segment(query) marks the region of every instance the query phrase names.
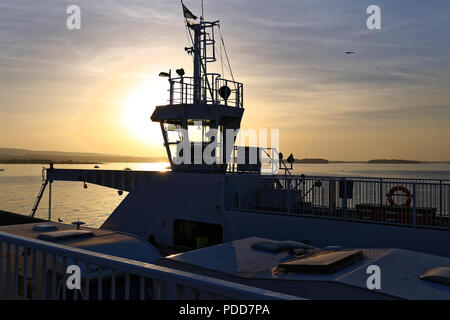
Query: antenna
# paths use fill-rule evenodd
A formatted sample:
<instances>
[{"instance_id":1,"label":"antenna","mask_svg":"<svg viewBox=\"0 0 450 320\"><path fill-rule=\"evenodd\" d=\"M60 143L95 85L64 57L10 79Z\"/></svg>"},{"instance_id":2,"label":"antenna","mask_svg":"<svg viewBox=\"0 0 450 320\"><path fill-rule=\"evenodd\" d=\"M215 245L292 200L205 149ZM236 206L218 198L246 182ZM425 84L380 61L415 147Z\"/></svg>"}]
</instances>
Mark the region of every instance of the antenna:
<instances>
[{"instance_id":1,"label":"antenna","mask_svg":"<svg viewBox=\"0 0 450 320\"><path fill-rule=\"evenodd\" d=\"M202 15L203 16L201 16L203 20L204 17L204 9L203 0L201 0Z\"/></svg>"}]
</instances>

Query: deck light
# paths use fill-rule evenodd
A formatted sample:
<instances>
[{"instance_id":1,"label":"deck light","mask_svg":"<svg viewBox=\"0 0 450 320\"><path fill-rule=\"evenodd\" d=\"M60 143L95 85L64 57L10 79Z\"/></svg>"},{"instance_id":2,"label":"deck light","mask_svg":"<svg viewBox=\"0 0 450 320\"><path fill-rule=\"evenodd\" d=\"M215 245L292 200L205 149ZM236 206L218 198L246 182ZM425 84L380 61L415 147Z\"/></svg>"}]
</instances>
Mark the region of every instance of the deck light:
<instances>
[{"instance_id":1,"label":"deck light","mask_svg":"<svg viewBox=\"0 0 450 320\"><path fill-rule=\"evenodd\" d=\"M180 77L183 77L185 74L185 72L183 68L179 68L181 69L177 69L176 72Z\"/></svg>"}]
</instances>

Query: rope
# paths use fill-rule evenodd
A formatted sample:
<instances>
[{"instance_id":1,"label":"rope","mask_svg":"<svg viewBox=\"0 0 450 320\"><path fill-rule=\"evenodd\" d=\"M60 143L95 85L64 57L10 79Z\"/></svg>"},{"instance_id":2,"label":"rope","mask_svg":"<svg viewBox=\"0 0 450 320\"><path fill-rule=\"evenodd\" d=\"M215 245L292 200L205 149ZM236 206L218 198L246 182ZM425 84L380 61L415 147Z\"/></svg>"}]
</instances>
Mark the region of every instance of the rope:
<instances>
[{"instance_id":1,"label":"rope","mask_svg":"<svg viewBox=\"0 0 450 320\"><path fill-rule=\"evenodd\" d=\"M218 53L216 49L215 48L216 54L217 52L219 56L221 61L221 69L222 73L221 74L223 79L226 76L224 72L224 65L225 65L226 71L231 75L232 72L231 71L228 65L226 65L225 64L223 59L223 55L222 50L223 50L222 45L222 41L219 41L220 46L220 50Z\"/></svg>"},{"instance_id":2,"label":"rope","mask_svg":"<svg viewBox=\"0 0 450 320\"><path fill-rule=\"evenodd\" d=\"M219 29L220 33L221 41L223 45L223 46L227 61L230 73L233 81L235 81L234 77L229 60L229 59L226 48L223 38L223 37L220 26L219 24Z\"/></svg>"},{"instance_id":3,"label":"rope","mask_svg":"<svg viewBox=\"0 0 450 320\"><path fill-rule=\"evenodd\" d=\"M221 60L221 74L224 75L224 65L222 53L222 42L220 42L220 51L219 55Z\"/></svg>"}]
</instances>

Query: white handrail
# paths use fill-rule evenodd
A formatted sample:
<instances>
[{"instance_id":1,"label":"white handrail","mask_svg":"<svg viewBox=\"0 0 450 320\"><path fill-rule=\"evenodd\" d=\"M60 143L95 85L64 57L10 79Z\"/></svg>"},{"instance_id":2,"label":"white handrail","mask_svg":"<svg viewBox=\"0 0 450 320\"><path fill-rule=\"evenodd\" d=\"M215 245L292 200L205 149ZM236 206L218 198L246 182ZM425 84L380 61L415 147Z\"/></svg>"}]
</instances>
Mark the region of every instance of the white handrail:
<instances>
[{"instance_id":1,"label":"white handrail","mask_svg":"<svg viewBox=\"0 0 450 320\"><path fill-rule=\"evenodd\" d=\"M294 300L302 299L301 298L249 286L173 269L156 265L108 255L39 240L11 234L4 232L0 232L0 248L3 248L3 242L9 244L46 253L51 255L58 256L75 261L87 263L106 269L123 272L129 275L134 275L153 280L161 281L170 285L176 285L212 294L221 297L231 299L264 299L277 300L281 299ZM5 261L0 266L0 274L2 275L0 293L2 292L3 286L7 285L8 279L3 279L2 265L5 265ZM15 264L15 270L11 270L14 276L18 273L17 264ZM12 262L7 260L6 264L10 264ZM6 259L10 260L7 255Z\"/></svg>"}]
</instances>

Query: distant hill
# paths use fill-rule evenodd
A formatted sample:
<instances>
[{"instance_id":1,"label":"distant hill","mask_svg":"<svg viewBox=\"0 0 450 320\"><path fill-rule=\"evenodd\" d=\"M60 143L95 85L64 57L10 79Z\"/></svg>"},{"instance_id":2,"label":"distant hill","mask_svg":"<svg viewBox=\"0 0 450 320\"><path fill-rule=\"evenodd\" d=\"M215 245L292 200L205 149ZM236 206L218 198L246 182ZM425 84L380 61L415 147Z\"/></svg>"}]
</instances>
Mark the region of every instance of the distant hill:
<instances>
[{"instance_id":1,"label":"distant hill","mask_svg":"<svg viewBox=\"0 0 450 320\"><path fill-rule=\"evenodd\" d=\"M35 151L23 149L0 148L0 163L47 163L51 162L58 163L91 163L114 162L149 162L166 161L166 158L150 157L142 157L106 154L70 152L48 151Z\"/></svg>"},{"instance_id":2,"label":"distant hill","mask_svg":"<svg viewBox=\"0 0 450 320\"><path fill-rule=\"evenodd\" d=\"M418 161L410 160L392 159L376 159L374 160L369 160L368 163L371 164L418 164L422 162Z\"/></svg>"},{"instance_id":3,"label":"distant hill","mask_svg":"<svg viewBox=\"0 0 450 320\"><path fill-rule=\"evenodd\" d=\"M294 163L312 164L328 164L329 162L328 160L319 158L307 158L303 159L295 159Z\"/></svg>"}]
</instances>

